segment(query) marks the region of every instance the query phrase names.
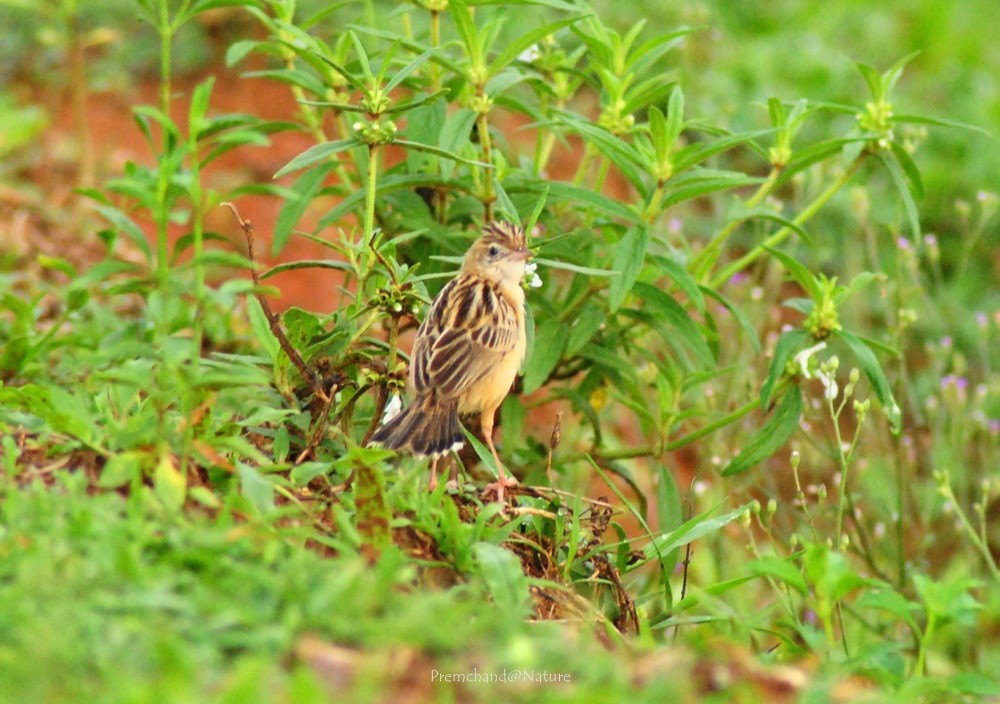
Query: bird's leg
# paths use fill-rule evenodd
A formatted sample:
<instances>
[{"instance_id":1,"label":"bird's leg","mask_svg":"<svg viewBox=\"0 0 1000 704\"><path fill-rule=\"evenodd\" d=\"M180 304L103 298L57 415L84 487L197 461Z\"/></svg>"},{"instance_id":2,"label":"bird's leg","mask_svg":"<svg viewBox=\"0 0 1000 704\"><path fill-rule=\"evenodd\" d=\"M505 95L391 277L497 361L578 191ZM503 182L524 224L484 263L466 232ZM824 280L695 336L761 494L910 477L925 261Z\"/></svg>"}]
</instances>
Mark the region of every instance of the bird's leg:
<instances>
[{"instance_id":1,"label":"bird's leg","mask_svg":"<svg viewBox=\"0 0 1000 704\"><path fill-rule=\"evenodd\" d=\"M496 487L498 501L504 504L504 489L515 485L518 483L516 478L506 476L504 466L499 457L492 438L495 412L495 408L483 412L481 416L481 427L485 441L492 454L496 464L498 477L496 484L487 484L486 490Z\"/></svg>"},{"instance_id":2,"label":"bird's leg","mask_svg":"<svg viewBox=\"0 0 1000 704\"><path fill-rule=\"evenodd\" d=\"M461 490L460 475L460 468L461 462L454 453L447 456L446 459L449 477L447 484L449 488L453 488L457 490Z\"/></svg>"},{"instance_id":3,"label":"bird's leg","mask_svg":"<svg viewBox=\"0 0 1000 704\"><path fill-rule=\"evenodd\" d=\"M428 484L428 490L432 492L436 489L438 481L437 478L437 467L438 457L434 456L431 460L431 475Z\"/></svg>"}]
</instances>

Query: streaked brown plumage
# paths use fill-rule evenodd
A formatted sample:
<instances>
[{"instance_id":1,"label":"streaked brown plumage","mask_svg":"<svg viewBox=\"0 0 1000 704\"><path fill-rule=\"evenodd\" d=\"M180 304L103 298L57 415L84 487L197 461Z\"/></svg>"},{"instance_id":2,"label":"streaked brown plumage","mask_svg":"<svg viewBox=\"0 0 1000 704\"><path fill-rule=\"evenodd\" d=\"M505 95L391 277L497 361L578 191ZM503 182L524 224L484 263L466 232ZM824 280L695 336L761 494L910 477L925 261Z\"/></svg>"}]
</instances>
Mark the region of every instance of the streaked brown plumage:
<instances>
[{"instance_id":1,"label":"streaked brown plumage","mask_svg":"<svg viewBox=\"0 0 1000 704\"><path fill-rule=\"evenodd\" d=\"M497 222L484 225L482 236L469 248L459 274L439 292L418 331L412 352L409 379L415 395L413 403L373 434L372 441L385 447L432 458L431 488L436 485L436 463L441 456L462 446L465 441L458 414L479 413L484 438L496 462L498 473L497 494L502 503L505 488L517 482L507 477L492 440L495 413L509 391L524 357L526 345L523 290L520 285L527 260L530 256L522 229L509 223Z\"/></svg>"}]
</instances>

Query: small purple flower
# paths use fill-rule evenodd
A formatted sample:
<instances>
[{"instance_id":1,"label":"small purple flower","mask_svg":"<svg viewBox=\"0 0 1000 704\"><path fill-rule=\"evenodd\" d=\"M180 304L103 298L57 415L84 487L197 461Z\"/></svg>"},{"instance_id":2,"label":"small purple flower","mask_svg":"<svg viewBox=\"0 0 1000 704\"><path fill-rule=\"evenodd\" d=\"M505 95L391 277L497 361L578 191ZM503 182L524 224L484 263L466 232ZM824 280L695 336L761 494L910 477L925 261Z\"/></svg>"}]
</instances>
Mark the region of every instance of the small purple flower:
<instances>
[{"instance_id":1,"label":"small purple flower","mask_svg":"<svg viewBox=\"0 0 1000 704\"><path fill-rule=\"evenodd\" d=\"M975 319L977 324L981 329L985 329L988 324L988 317L985 313L981 311L977 311L975 314Z\"/></svg>"},{"instance_id":2,"label":"small purple flower","mask_svg":"<svg viewBox=\"0 0 1000 704\"><path fill-rule=\"evenodd\" d=\"M936 247L938 243L937 237L933 234L929 234L924 236L924 243L929 247Z\"/></svg>"},{"instance_id":3,"label":"small purple flower","mask_svg":"<svg viewBox=\"0 0 1000 704\"><path fill-rule=\"evenodd\" d=\"M1000 435L1000 419L994 418L988 420L988 424L989 432L994 436Z\"/></svg>"},{"instance_id":4,"label":"small purple flower","mask_svg":"<svg viewBox=\"0 0 1000 704\"><path fill-rule=\"evenodd\" d=\"M911 248L910 241L906 237L900 236L897 240L897 244L899 248L904 251L909 251Z\"/></svg>"},{"instance_id":5,"label":"small purple flower","mask_svg":"<svg viewBox=\"0 0 1000 704\"><path fill-rule=\"evenodd\" d=\"M741 284L749 279L748 275L742 272L738 272L732 276L729 282L730 285L737 285Z\"/></svg>"},{"instance_id":6,"label":"small purple flower","mask_svg":"<svg viewBox=\"0 0 1000 704\"><path fill-rule=\"evenodd\" d=\"M946 336L941 339L940 344L943 349L947 350L952 348L953 344L953 340L951 336Z\"/></svg>"}]
</instances>

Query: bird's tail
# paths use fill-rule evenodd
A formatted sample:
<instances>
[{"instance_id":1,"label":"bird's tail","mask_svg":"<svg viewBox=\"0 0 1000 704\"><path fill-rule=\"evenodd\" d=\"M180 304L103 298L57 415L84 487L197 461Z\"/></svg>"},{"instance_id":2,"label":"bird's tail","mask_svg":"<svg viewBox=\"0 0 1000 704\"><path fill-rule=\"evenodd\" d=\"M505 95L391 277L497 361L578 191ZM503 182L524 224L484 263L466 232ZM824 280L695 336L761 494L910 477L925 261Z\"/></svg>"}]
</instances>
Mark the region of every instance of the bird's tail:
<instances>
[{"instance_id":1,"label":"bird's tail","mask_svg":"<svg viewBox=\"0 0 1000 704\"><path fill-rule=\"evenodd\" d=\"M444 403L432 396L417 399L397 415L378 429L372 437L370 443L419 456L439 457L450 451L460 449L464 443L464 434L458 417L457 401Z\"/></svg>"}]
</instances>

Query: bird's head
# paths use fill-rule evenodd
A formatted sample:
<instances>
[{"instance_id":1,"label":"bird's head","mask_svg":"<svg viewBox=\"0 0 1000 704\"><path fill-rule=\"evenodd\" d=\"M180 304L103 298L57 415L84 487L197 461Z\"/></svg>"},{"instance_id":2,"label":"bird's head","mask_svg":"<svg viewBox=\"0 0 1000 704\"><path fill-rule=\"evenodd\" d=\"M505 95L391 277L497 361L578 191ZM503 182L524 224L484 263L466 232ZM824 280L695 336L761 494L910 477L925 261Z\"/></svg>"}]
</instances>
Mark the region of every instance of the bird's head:
<instances>
[{"instance_id":1,"label":"bird's head","mask_svg":"<svg viewBox=\"0 0 1000 704\"><path fill-rule=\"evenodd\" d=\"M472 244L463 262L463 271L477 274L492 281L516 287L524 277L525 263L532 256L532 252L527 248L524 231L518 226L507 222L491 222L484 226L482 236Z\"/></svg>"}]
</instances>

